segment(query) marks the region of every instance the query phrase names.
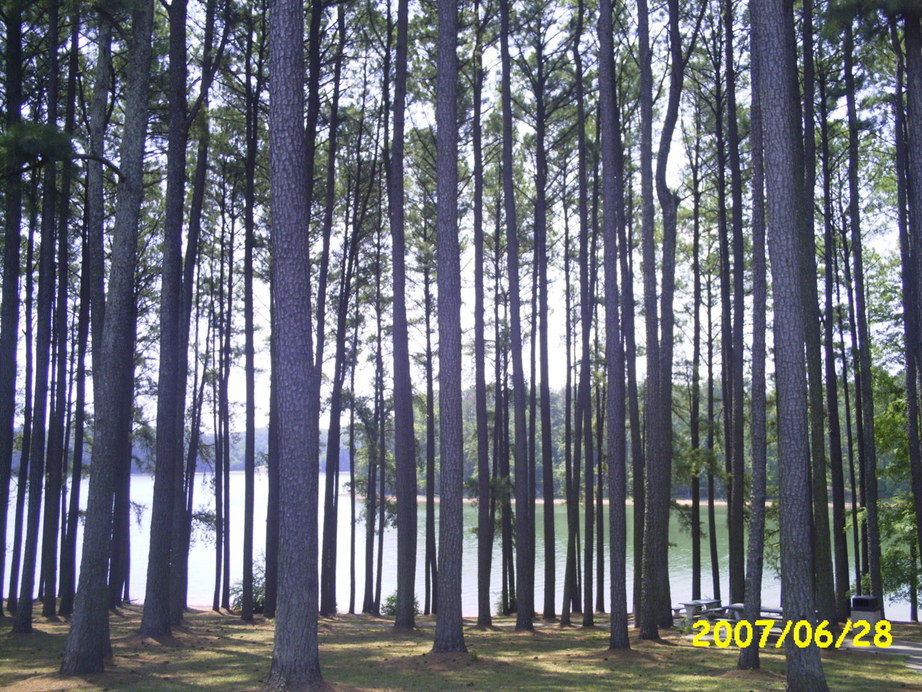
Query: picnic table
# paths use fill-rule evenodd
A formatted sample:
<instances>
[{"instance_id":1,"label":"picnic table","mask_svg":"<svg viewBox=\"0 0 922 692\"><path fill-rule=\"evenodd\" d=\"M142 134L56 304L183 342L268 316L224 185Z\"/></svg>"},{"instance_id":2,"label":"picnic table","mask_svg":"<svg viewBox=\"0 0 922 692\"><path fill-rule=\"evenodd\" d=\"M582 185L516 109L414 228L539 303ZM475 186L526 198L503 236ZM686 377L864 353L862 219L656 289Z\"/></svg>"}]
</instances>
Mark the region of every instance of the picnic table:
<instances>
[{"instance_id":1,"label":"picnic table","mask_svg":"<svg viewBox=\"0 0 922 692\"><path fill-rule=\"evenodd\" d=\"M724 609L721 605L721 601L717 599L707 599L697 599L687 602L682 603L685 613L686 624L690 625L695 619L702 617L710 617L716 614L723 613Z\"/></svg>"},{"instance_id":2,"label":"picnic table","mask_svg":"<svg viewBox=\"0 0 922 692\"><path fill-rule=\"evenodd\" d=\"M741 603L733 603L725 607L731 619L735 621L742 620L744 617L745 604ZM784 611L780 608L776 608L761 606L759 612L759 616L768 619L774 619L781 620Z\"/></svg>"}]
</instances>

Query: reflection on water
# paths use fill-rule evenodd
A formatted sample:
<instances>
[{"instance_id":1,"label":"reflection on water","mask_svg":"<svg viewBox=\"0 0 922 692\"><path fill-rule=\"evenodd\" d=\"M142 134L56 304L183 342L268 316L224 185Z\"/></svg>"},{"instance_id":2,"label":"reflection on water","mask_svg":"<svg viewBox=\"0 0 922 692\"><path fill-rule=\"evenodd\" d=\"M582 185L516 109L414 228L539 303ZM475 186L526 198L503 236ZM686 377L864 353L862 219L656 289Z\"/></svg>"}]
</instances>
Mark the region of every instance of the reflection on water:
<instances>
[{"instance_id":1,"label":"reflection on water","mask_svg":"<svg viewBox=\"0 0 922 692\"><path fill-rule=\"evenodd\" d=\"M148 551L150 508L153 492L153 479L147 475L133 475L131 490L132 501L145 507L140 523L132 526L130 592L133 599L140 600L144 597ZM691 599L691 574L692 558L690 533L681 527L678 517L673 514L670 523L669 569L672 601L677 603ZM211 606L214 586L215 547L199 539L190 549L189 589L188 602L195 606ZM462 567L462 608L464 616L477 616L476 505L466 504L464 510L465 524ZM244 479L243 472L233 472L230 479L231 583L242 579L242 550ZM340 612L348 609L350 576L349 571L350 505L347 494L339 503L337 582L337 602ZM566 546L566 506L558 503L555 507L556 600L559 611L563 587ZM256 483L254 554L260 557L264 550L268 482L265 472L257 472ZM385 530L384 543L382 599L396 590L396 528ZM544 575L543 513L540 505L536 510L536 568L535 572L536 606L543 603ZM364 583L364 524L360 519L362 504L357 501L356 550L356 604L361 606ZM716 506L722 591L726 603L727 583L726 506ZM425 547L425 506L421 501L418 516L417 592L421 603L424 585L423 558ZM210 474L199 473L196 477L194 508L214 508ZM633 611L633 558L631 540L633 530L632 507L627 508L627 581L628 609ZM780 585L776 575L767 567L763 582L762 604L772 606L780 604ZM497 604L500 593L500 544L496 539L491 577L491 603ZM708 544L705 537L702 544L702 594L712 595ZM909 608L907 601L887 605L887 614L890 619L908 620ZM12 505L6 545L12 546ZM608 578L606 573L605 591L606 609L609 605ZM85 503L87 483L82 484L83 507ZM318 501L318 508L322 526L323 503ZM322 473L319 489L325 488ZM605 520L607 549L607 510Z\"/></svg>"}]
</instances>

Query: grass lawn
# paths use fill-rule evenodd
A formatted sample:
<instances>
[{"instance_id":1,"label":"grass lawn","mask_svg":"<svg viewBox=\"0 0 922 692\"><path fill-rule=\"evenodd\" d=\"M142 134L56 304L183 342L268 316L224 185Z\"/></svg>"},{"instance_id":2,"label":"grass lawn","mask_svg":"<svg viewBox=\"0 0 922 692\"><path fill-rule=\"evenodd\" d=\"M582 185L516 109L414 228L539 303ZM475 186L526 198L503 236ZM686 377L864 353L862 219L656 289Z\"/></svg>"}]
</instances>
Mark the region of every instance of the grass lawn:
<instances>
[{"instance_id":1,"label":"grass lawn","mask_svg":"<svg viewBox=\"0 0 922 692\"><path fill-rule=\"evenodd\" d=\"M761 671L737 671L735 649L696 648L679 631L668 631L660 642L639 641L632 633L631 651L607 651L607 630L542 626L532 633L514 633L514 619L498 618L495 630L465 629L469 655L437 655L430 653L434 620L420 617L421 629L411 634L393 635L387 620L363 616L344 616L320 621L321 664L325 678L334 690L493 690L497 689L656 690L781 690L785 688L783 655L763 649ZM205 611L188 612L185 624L169 638L153 639L136 635L142 610L132 605L111 616L114 657L103 674L67 679L57 673L67 631L67 621L36 617L33 635L11 635L12 619L0 618L0 688L14 690L236 690L259 689L270 671L273 625L259 616L254 624L244 624L236 616ZM905 667L904 657L852 650L824 651L824 666L831 690L922 690L922 675ZM896 624L894 632L898 638L922 641L922 627Z\"/></svg>"}]
</instances>

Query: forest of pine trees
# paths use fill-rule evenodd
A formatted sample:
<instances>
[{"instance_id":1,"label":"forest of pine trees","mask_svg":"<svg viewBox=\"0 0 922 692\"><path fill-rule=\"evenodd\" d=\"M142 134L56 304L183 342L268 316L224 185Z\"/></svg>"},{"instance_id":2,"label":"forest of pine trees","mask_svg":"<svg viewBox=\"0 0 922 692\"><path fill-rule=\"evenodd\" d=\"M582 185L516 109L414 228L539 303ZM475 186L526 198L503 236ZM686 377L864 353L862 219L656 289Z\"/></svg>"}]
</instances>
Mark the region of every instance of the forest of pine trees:
<instances>
[{"instance_id":1,"label":"forest of pine trees","mask_svg":"<svg viewBox=\"0 0 922 692\"><path fill-rule=\"evenodd\" d=\"M630 648L630 631L653 641L674 624L675 604L709 594L759 617L765 573L778 568L785 619L845 623L854 594L906 602L916 620L922 553L922 11L916 0L419 0L98 0L3 0L0 153L3 235L0 391L0 598L15 633L31 633L38 599L42 616L70 618L62 673L102 672L110 655L109 610L131 599L144 602L140 633L158 638L182 624L189 603L190 546L203 524L214 551L214 610L274 618L275 641L268 689L308 688L322 684L318 615L385 611L382 581L394 580L394 630L413 630L419 613L436 615L433 652L465 652L463 615L488 628L494 616L514 614L516 630L533 630L538 619L591 626L605 612L611 649ZM141 459L154 480L146 563L132 562L132 479ZM692 579L680 594L669 586L670 517L681 516L692 541ZM818 648L787 647L790 689L826 689ZM231 532L231 471L243 470L243 533ZM462 562L476 562L477 612L462 612ZM384 575L384 532L396 526L396 574ZM266 524L255 519L257 475L268 476ZM200 511L201 474L211 477L211 513ZM758 646L740 649L739 667L759 667ZM340 502L349 503L349 543L342 542ZM337 572L349 570L351 593L337 592ZM463 524L466 501L476 501L475 526ZM143 594L129 590L130 574L145 574ZM554 503L565 503L565 526L555 525ZM477 552L461 550L472 528ZM500 574L499 602L489 591Z\"/></svg>"}]
</instances>

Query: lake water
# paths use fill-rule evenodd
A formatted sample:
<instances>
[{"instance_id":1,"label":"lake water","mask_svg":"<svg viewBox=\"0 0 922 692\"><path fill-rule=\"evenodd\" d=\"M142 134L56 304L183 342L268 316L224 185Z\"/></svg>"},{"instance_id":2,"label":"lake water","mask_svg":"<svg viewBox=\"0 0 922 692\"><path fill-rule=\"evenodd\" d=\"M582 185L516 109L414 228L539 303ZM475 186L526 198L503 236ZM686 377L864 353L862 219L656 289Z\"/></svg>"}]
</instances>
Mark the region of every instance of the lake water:
<instances>
[{"instance_id":1,"label":"lake water","mask_svg":"<svg viewBox=\"0 0 922 692\"><path fill-rule=\"evenodd\" d=\"M144 508L140 522L132 522L130 595L133 600L144 599L153 481L151 475L132 475L131 500ZM690 533L680 527L679 519L674 512L670 522L669 568L672 600L674 604L691 599L692 551ZM214 546L200 539L190 548L189 605L211 607L214 584ZM462 567L462 608L464 616L477 616L477 574L476 507L467 503L464 508L465 524ZM244 489L243 472L233 472L230 479L231 583L242 579L242 552ZM346 493L339 502L337 585L338 610L347 611L349 602L349 582L350 504ZM559 612L563 588L566 547L566 506L558 503L555 507L555 531L557 608ZM259 556L264 552L268 481L264 470L256 474L254 555ZM387 528L384 537L382 599L396 591L396 528ZM360 608L364 591L364 525L360 517L362 502L356 502L356 605ZM718 552L721 557L721 585L725 601L728 590L726 506L717 506ZM543 508L539 505L536 509L537 530L535 583L537 608L543 603ZM420 502L418 516L417 594L421 604L424 585L423 560L425 545L425 505ZM213 508L212 475L201 473L196 476L194 508ZM763 583L762 602L769 607L780 604L780 582L771 569L766 567ZM628 609L633 610L632 508L628 506L627 517L627 581ZM498 602L501 588L500 543L497 538L494 545L493 568L491 574L491 605ZM702 594L711 595L711 577L708 546L705 540L702 544ZM896 620L909 620L909 604L904 602L887 603L887 617ZM14 491L11 495L7 545L12 546ZM605 597L608 610L608 579L606 574ZM81 493L85 507L86 487L84 482ZM322 521L323 505L319 502L319 515ZM320 489L324 489L324 478L321 472ZM348 474L341 474L341 480L348 480ZM607 547L607 511L605 522ZM8 551L7 567L11 558Z\"/></svg>"}]
</instances>

